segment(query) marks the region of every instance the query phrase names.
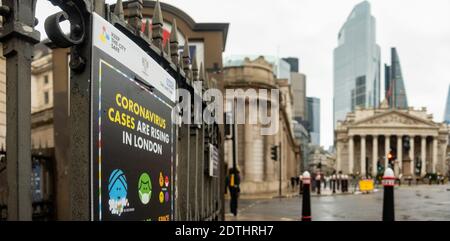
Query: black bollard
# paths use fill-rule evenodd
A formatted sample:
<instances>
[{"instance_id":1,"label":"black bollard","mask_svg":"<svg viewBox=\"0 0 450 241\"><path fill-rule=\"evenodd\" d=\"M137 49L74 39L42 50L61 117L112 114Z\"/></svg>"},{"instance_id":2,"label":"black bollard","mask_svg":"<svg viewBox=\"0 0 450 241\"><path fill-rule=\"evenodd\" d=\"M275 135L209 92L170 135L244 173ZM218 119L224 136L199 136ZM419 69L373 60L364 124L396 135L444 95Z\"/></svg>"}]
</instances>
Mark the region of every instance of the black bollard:
<instances>
[{"instance_id":1,"label":"black bollard","mask_svg":"<svg viewBox=\"0 0 450 241\"><path fill-rule=\"evenodd\" d=\"M396 179L393 171L391 168L387 168L385 172L383 178L384 193L383 204L383 221L395 221L394 202L394 191L395 181Z\"/></svg>"},{"instance_id":2,"label":"black bollard","mask_svg":"<svg viewBox=\"0 0 450 241\"><path fill-rule=\"evenodd\" d=\"M312 221L311 212L311 203L310 192L311 178L310 173L306 171L303 175L303 187L302 206L302 221Z\"/></svg>"}]
</instances>

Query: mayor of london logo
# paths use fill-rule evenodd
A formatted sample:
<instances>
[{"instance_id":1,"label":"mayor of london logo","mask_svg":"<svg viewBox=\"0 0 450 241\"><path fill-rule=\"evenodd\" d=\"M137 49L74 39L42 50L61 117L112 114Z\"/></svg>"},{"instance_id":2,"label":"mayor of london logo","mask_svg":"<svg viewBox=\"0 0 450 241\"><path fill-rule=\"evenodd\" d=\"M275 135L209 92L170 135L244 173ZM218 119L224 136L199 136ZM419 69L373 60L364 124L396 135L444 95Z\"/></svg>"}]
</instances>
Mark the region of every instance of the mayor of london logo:
<instances>
[{"instance_id":1,"label":"mayor of london logo","mask_svg":"<svg viewBox=\"0 0 450 241\"><path fill-rule=\"evenodd\" d=\"M110 33L109 35L105 26L103 26L102 29L102 33L100 35L100 40L103 41L101 42L105 44L111 40L111 38Z\"/></svg>"}]
</instances>

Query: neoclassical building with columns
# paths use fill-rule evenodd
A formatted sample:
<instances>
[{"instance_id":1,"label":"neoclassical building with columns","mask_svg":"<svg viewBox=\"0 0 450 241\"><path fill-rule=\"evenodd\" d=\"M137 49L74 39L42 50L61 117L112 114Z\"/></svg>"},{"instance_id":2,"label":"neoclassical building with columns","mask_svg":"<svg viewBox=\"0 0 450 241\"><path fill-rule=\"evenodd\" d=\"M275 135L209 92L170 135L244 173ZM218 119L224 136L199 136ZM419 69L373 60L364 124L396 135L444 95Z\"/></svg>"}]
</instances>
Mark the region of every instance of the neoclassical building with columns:
<instances>
[{"instance_id":1,"label":"neoclassical building with columns","mask_svg":"<svg viewBox=\"0 0 450 241\"><path fill-rule=\"evenodd\" d=\"M446 162L449 139L449 127L443 123L437 123L433 121L433 116L424 108L417 110L411 107L407 109L391 109L384 100L380 108L358 109L348 114L345 121L338 122L335 132L335 143L337 155L336 168L346 173L376 176L378 162L385 167L389 164L389 154L392 155L394 171L397 177L401 174L405 177L416 177L419 172L421 177L428 173L436 173L447 174L449 168Z\"/></svg>"},{"instance_id":2,"label":"neoclassical building with columns","mask_svg":"<svg viewBox=\"0 0 450 241\"><path fill-rule=\"evenodd\" d=\"M261 90L279 89L280 93L280 99L264 99L260 96L256 97L258 101L268 102L269 107L275 103L278 108L278 118L275 118L275 125L279 127L277 133L273 135L261 135L261 129L268 126L261 123L255 124L249 124L250 115L249 106L254 97L246 96L237 96L237 99L243 99L245 102L245 124L241 124L237 126L236 131L237 143L236 158L241 177L241 192L244 194L253 194L272 193L278 190L280 183L280 174L282 189L287 189L290 184L290 178L300 176L301 151L300 146L294 136L292 118L293 93L288 79L278 79L275 74L273 65L267 61L264 57L261 56L255 59L246 58L227 62L224 68L224 85L226 90L235 90L240 89L246 91L250 89ZM232 167L233 159L233 144L232 139L227 137L225 141L225 161L228 167ZM275 145L282 145L278 152L279 161L272 160L271 155L271 148Z\"/></svg>"}]
</instances>

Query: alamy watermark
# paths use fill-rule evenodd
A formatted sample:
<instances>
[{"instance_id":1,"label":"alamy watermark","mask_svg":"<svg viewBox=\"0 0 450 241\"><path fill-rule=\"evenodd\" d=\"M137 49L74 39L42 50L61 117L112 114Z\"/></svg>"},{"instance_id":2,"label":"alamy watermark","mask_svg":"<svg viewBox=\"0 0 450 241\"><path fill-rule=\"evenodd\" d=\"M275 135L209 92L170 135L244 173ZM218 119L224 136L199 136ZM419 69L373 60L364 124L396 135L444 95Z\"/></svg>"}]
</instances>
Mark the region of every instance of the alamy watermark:
<instances>
[{"instance_id":1,"label":"alamy watermark","mask_svg":"<svg viewBox=\"0 0 450 241\"><path fill-rule=\"evenodd\" d=\"M203 81L195 81L193 84L195 92L193 98L190 91L185 89L177 89L178 101L173 112L173 119L175 124L201 125L202 123L209 124L225 124L229 125L234 124L243 125L247 124L252 125L261 124L260 135L273 135L279 132L279 109L280 93L279 89L254 89L250 88L246 89L226 89L224 94L220 89L209 89L204 92L202 90ZM203 101L207 102L207 106L203 108ZM225 118L225 112L229 118Z\"/></svg>"}]
</instances>

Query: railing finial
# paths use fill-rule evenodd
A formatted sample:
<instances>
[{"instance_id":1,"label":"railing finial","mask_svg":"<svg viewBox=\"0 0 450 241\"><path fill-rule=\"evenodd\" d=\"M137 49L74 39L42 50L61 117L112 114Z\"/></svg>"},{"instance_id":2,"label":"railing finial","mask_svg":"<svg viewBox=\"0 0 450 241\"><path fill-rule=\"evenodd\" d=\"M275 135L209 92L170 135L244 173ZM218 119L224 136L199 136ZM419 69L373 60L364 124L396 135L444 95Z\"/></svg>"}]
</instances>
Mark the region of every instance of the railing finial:
<instances>
[{"instance_id":1,"label":"railing finial","mask_svg":"<svg viewBox=\"0 0 450 241\"><path fill-rule=\"evenodd\" d=\"M123 2L122 0L117 0L117 2L115 6L114 13L120 20L125 21L124 15Z\"/></svg>"},{"instance_id":2,"label":"railing finial","mask_svg":"<svg viewBox=\"0 0 450 241\"><path fill-rule=\"evenodd\" d=\"M172 25L172 27L170 35L170 41L169 39L170 45L170 49L172 60L172 62L176 63L178 65L179 54L178 53L179 46L178 35L178 31L177 26L176 19L174 19ZM167 42L166 44L168 44Z\"/></svg>"},{"instance_id":3,"label":"railing finial","mask_svg":"<svg viewBox=\"0 0 450 241\"><path fill-rule=\"evenodd\" d=\"M153 43L161 50L163 50L163 18L159 0L157 0L154 10L152 21L152 33Z\"/></svg>"}]
</instances>

